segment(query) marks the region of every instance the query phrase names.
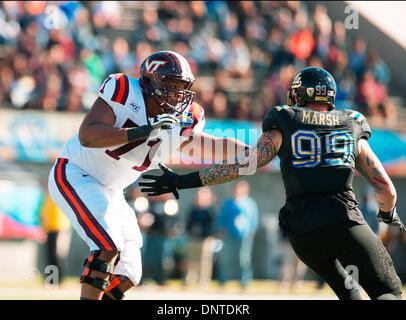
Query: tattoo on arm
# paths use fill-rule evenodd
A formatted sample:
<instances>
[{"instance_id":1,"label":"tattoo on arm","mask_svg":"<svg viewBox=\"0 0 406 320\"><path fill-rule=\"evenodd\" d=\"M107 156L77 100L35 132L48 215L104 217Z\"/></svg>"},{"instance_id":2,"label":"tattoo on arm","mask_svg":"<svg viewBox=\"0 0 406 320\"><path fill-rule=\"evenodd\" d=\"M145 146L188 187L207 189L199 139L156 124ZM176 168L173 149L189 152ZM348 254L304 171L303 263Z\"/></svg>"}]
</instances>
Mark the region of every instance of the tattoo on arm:
<instances>
[{"instance_id":1,"label":"tattoo on arm","mask_svg":"<svg viewBox=\"0 0 406 320\"><path fill-rule=\"evenodd\" d=\"M232 181L240 177L245 170L250 169L254 165L255 169L265 166L267 164L276 157L281 142L280 139L281 137L279 131L274 130L264 132L258 141L255 147L246 149L243 155L240 155L231 160L225 160L221 163L212 165L200 171L199 174L203 185L213 185L220 184Z\"/></svg>"},{"instance_id":2,"label":"tattoo on arm","mask_svg":"<svg viewBox=\"0 0 406 320\"><path fill-rule=\"evenodd\" d=\"M387 176L384 170L381 165L377 165L373 159L367 156L365 165L359 164L357 165L357 169L362 176L374 187L377 192L386 188L389 186L389 182L387 180Z\"/></svg>"}]
</instances>

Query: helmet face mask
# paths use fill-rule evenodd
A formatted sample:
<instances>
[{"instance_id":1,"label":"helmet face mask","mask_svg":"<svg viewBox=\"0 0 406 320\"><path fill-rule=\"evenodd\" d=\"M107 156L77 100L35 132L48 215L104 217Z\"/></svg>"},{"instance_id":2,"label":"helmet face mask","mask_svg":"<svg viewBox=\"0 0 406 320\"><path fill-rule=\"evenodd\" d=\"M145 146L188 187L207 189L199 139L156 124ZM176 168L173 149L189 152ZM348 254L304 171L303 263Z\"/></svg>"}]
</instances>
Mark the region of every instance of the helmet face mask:
<instances>
[{"instance_id":1,"label":"helmet face mask","mask_svg":"<svg viewBox=\"0 0 406 320\"><path fill-rule=\"evenodd\" d=\"M190 70L190 66L184 57L174 52L168 51L160 51L149 56L142 64L140 74L141 74L140 83L144 93L148 96L157 100L161 108L164 113L181 113L187 109L193 102L196 93L190 90L194 82L194 77Z\"/></svg>"},{"instance_id":2,"label":"helmet face mask","mask_svg":"<svg viewBox=\"0 0 406 320\"><path fill-rule=\"evenodd\" d=\"M182 80L169 78L162 80L162 84L160 87L156 87L155 90L160 101L161 101L160 105L165 113L181 113L186 110L186 108L192 104L195 96L195 92L189 90L193 83L189 83Z\"/></svg>"},{"instance_id":3,"label":"helmet face mask","mask_svg":"<svg viewBox=\"0 0 406 320\"><path fill-rule=\"evenodd\" d=\"M324 103L329 106L329 110L332 110L336 107L334 106L336 90L336 84L334 78L326 70L315 67L308 67L296 74L289 87L287 94L287 104L292 106L303 107L310 103Z\"/></svg>"}]
</instances>

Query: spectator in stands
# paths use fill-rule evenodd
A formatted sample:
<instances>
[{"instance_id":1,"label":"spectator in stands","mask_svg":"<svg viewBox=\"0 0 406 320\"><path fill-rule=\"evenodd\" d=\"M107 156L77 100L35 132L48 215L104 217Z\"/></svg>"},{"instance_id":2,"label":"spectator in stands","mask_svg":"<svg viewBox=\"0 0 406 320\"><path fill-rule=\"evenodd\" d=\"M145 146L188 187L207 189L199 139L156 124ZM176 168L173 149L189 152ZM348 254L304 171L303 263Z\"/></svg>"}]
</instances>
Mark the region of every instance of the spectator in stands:
<instances>
[{"instance_id":1,"label":"spectator in stands","mask_svg":"<svg viewBox=\"0 0 406 320\"><path fill-rule=\"evenodd\" d=\"M116 28L120 23L121 18L122 14L122 6L120 2L116 1L102 1L94 3L93 9L93 17L98 17L102 21L102 25L111 28Z\"/></svg>"},{"instance_id":2,"label":"spectator in stands","mask_svg":"<svg viewBox=\"0 0 406 320\"><path fill-rule=\"evenodd\" d=\"M227 97L225 93L221 91L217 91L214 95L213 102L213 117L217 119L225 119L228 117L227 106Z\"/></svg>"},{"instance_id":3,"label":"spectator in stands","mask_svg":"<svg viewBox=\"0 0 406 320\"><path fill-rule=\"evenodd\" d=\"M112 51L110 52L108 51L104 53L105 57L103 60L106 66L107 74L114 73L131 73L135 58L133 53L130 48L128 41L122 37L114 39L112 46Z\"/></svg>"},{"instance_id":4,"label":"spectator in stands","mask_svg":"<svg viewBox=\"0 0 406 320\"><path fill-rule=\"evenodd\" d=\"M365 41L359 38L358 38L354 40L352 49L349 53L349 65L350 67L356 75L359 80L362 76L365 70L367 55L367 47Z\"/></svg>"},{"instance_id":5,"label":"spectator in stands","mask_svg":"<svg viewBox=\"0 0 406 320\"><path fill-rule=\"evenodd\" d=\"M239 35L239 20L237 14L233 12L230 13L230 14L225 17L223 22L220 26L218 34L220 39L223 41L227 41L227 42L231 41L232 38L238 35Z\"/></svg>"},{"instance_id":6,"label":"spectator in stands","mask_svg":"<svg viewBox=\"0 0 406 320\"><path fill-rule=\"evenodd\" d=\"M246 288L253 276L252 265L251 261L254 236L258 227L258 210L256 202L249 195L249 185L246 181L242 180L235 184L234 189L233 197L225 200L219 215L218 220L219 236L222 240L223 246L219 259L218 272L218 278L220 285L224 285L233 275L234 266L237 266L238 276L241 288Z\"/></svg>"},{"instance_id":7,"label":"spectator in stands","mask_svg":"<svg viewBox=\"0 0 406 320\"><path fill-rule=\"evenodd\" d=\"M206 18L207 12L205 3L202 1L191 1L190 4L190 8L192 16L192 20L194 23L196 30L200 30L205 28L206 22Z\"/></svg>"},{"instance_id":8,"label":"spectator in stands","mask_svg":"<svg viewBox=\"0 0 406 320\"><path fill-rule=\"evenodd\" d=\"M338 20L339 21L335 21L333 27L332 44L340 50L342 50L346 51L348 47L348 44L346 36L346 30L345 26L343 22Z\"/></svg>"},{"instance_id":9,"label":"spectator in stands","mask_svg":"<svg viewBox=\"0 0 406 320\"><path fill-rule=\"evenodd\" d=\"M251 118L250 114L251 112L252 100L247 94L243 94L237 101L234 107L234 112L233 110L234 117L235 119L244 120Z\"/></svg>"},{"instance_id":10,"label":"spectator in stands","mask_svg":"<svg viewBox=\"0 0 406 320\"><path fill-rule=\"evenodd\" d=\"M330 18L327 13L327 9L324 5L318 4L315 9L313 18L314 20L315 28L314 32L315 38L315 50L322 61L325 61L327 55L329 51L330 43L331 39L332 23Z\"/></svg>"},{"instance_id":11,"label":"spectator in stands","mask_svg":"<svg viewBox=\"0 0 406 320\"><path fill-rule=\"evenodd\" d=\"M159 18L158 12L156 6L146 6L142 11L141 15L142 17L141 21L137 27L137 32L134 33L132 41L136 43L140 41L147 41L154 46L158 46L163 45L169 41L170 34L172 30L171 28L167 28L163 22Z\"/></svg>"},{"instance_id":12,"label":"spectator in stands","mask_svg":"<svg viewBox=\"0 0 406 320\"><path fill-rule=\"evenodd\" d=\"M315 45L314 40L312 33L309 30L305 29L303 30L297 30L291 34L289 41L289 48L291 52L295 55L295 57L301 60L306 60L310 55Z\"/></svg>"},{"instance_id":13,"label":"spectator in stands","mask_svg":"<svg viewBox=\"0 0 406 320\"><path fill-rule=\"evenodd\" d=\"M146 243L143 270L145 280L149 278L155 281L159 285L164 285L168 276L168 272L171 266L167 262L172 260L175 247L175 241L180 231L179 222L179 218L177 212L169 212L165 205L170 197L170 195L163 195L161 196L149 198L149 207L148 211L152 216L152 223L146 231Z\"/></svg>"},{"instance_id":14,"label":"spectator in stands","mask_svg":"<svg viewBox=\"0 0 406 320\"><path fill-rule=\"evenodd\" d=\"M386 101L387 95L386 89L384 85L376 81L372 72L368 71L364 73L361 83L360 82L358 89L358 101L362 112L367 116L377 119L384 117L384 106Z\"/></svg>"},{"instance_id":15,"label":"spectator in stands","mask_svg":"<svg viewBox=\"0 0 406 320\"><path fill-rule=\"evenodd\" d=\"M287 103L286 98L286 94L284 94L288 88L290 84L292 78L293 78L297 71L296 67L292 64L286 64L281 67L278 73L273 73L268 80L268 90L272 96L272 100L274 103L274 105L282 105Z\"/></svg>"},{"instance_id":16,"label":"spectator in stands","mask_svg":"<svg viewBox=\"0 0 406 320\"><path fill-rule=\"evenodd\" d=\"M0 75L0 99L3 107L55 110L86 111L91 93L105 75L116 72L124 72L137 77L140 63L154 50L171 48L182 51L193 67L197 82L204 76L218 78L219 73L225 83L217 83L214 92L221 91L226 95L226 110L217 113L234 118L229 91L234 79L246 81L241 94L257 96L267 81L279 75L281 67L288 65L302 67L304 63L322 66L330 71L336 70L341 78L336 101L349 101L348 105L353 105L354 91L362 92L366 88L361 88L364 72L371 72L378 83L383 84L385 90L390 81L390 72L384 61L358 37L351 44L342 21L332 22L324 5L317 4L312 12L306 3L293 1L269 2L240 1L234 2L219 1L173 2L142 3L135 5L124 2L58 2L50 4L42 2L6 2L0 4L0 64L8 66ZM369 102L369 112L376 118L394 118L394 107L387 101L377 107L375 102ZM134 32L122 33L119 28L128 21L122 18L127 6L137 7L134 22ZM89 81L88 88L85 93L70 82L68 74L79 74L77 68L82 68L88 76L80 75L79 79ZM46 9L47 5L55 6L51 15ZM250 112L247 116L251 119L255 119L257 112ZM274 93L277 98L280 94L277 88ZM351 73L355 74L355 91L353 77ZM349 67L352 72L343 71Z\"/></svg>"},{"instance_id":17,"label":"spectator in stands","mask_svg":"<svg viewBox=\"0 0 406 320\"><path fill-rule=\"evenodd\" d=\"M272 27L268 34L268 38L266 43L265 46L266 50L273 56L276 56L279 50L282 45L283 39L283 33L281 29L277 26L273 26L275 27ZM275 65L275 61L273 61L272 65Z\"/></svg>"},{"instance_id":18,"label":"spectator in stands","mask_svg":"<svg viewBox=\"0 0 406 320\"><path fill-rule=\"evenodd\" d=\"M377 53L374 49L370 49L368 53L368 56L366 62L366 71L368 71L372 72L374 76L376 81L385 85L388 85L390 81L391 77L391 73L388 67L384 61L379 57Z\"/></svg>"},{"instance_id":19,"label":"spectator in stands","mask_svg":"<svg viewBox=\"0 0 406 320\"><path fill-rule=\"evenodd\" d=\"M141 41L136 44L134 51L135 53L135 58L133 70L132 75L133 73L135 77L139 77L138 73L140 69L140 67L142 63L153 51L151 44L145 41Z\"/></svg>"},{"instance_id":20,"label":"spectator in stands","mask_svg":"<svg viewBox=\"0 0 406 320\"><path fill-rule=\"evenodd\" d=\"M248 47L244 39L240 36L234 36L231 40L226 49L227 54L224 55L221 62L221 66L228 71L231 72L231 75L240 78L246 78L251 76L250 70L251 64L251 59Z\"/></svg>"},{"instance_id":21,"label":"spectator in stands","mask_svg":"<svg viewBox=\"0 0 406 320\"><path fill-rule=\"evenodd\" d=\"M357 80L356 76L352 69L348 67L348 54L344 51L338 50L337 55L336 62L330 69L331 73L334 77L336 81L337 88L336 99L336 104L339 108L342 107L348 108L350 101L354 100L356 92Z\"/></svg>"},{"instance_id":22,"label":"spectator in stands","mask_svg":"<svg viewBox=\"0 0 406 320\"><path fill-rule=\"evenodd\" d=\"M186 231L188 238L188 246L187 255L188 265L185 280L185 286L191 286L194 282L198 282L201 287L206 287L210 282L212 277L214 242L215 240L213 236L216 228L216 213L213 206L216 197L209 187L205 187L198 190L195 197L195 203L187 218L186 227Z\"/></svg>"}]
</instances>

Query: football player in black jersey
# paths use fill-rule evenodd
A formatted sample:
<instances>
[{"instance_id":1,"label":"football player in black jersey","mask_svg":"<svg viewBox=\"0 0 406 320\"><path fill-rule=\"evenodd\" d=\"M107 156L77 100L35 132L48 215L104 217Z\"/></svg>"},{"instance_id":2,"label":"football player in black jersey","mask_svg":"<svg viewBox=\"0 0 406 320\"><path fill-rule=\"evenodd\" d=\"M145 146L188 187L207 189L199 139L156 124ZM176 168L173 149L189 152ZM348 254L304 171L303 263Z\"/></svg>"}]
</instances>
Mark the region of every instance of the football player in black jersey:
<instances>
[{"instance_id":1,"label":"football player in black jersey","mask_svg":"<svg viewBox=\"0 0 406 320\"><path fill-rule=\"evenodd\" d=\"M292 80L288 93L288 105L275 106L266 115L262 127L263 132L256 145L247 151L244 157L238 157L231 163L214 164L202 170L183 175L179 175L167 168L162 166L164 174L160 176L143 175L144 179L153 180L140 182L143 191L152 196L188 188L225 183L237 179L254 163L257 168L264 166L279 155L282 175L286 192L286 202L279 215L280 228L288 237L293 249L301 260L324 279L334 291L339 299L361 299L360 291L349 274L353 275L371 299L400 299L402 294L401 282L395 271L392 260L382 243L366 223L355 199L352 183L355 168L375 188L377 201L379 206L378 218L384 223L397 227L403 232L405 229L396 212L396 190L378 158L371 149L367 141L371 134L370 127L362 114L353 110L334 111L336 87L333 77L326 71L320 68L311 67L301 70Z\"/></svg>"}]
</instances>

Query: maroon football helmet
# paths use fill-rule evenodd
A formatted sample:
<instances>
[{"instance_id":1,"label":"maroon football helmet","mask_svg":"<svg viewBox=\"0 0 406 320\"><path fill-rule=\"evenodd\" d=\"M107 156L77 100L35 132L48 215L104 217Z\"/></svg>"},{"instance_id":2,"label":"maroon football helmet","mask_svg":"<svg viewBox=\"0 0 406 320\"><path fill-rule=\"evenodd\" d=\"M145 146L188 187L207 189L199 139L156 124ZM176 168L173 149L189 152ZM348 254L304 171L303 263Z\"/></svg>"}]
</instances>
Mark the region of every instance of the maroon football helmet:
<instances>
[{"instance_id":1,"label":"maroon football helmet","mask_svg":"<svg viewBox=\"0 0 406 320\"><path fill-rule=\"evenodd\" d=\"M181 113L192 104L196 93L190 90L195 80L190 68L189 64L183 56L175 52L169 51L159 51L149 56L142 64L140 70L140 84L144 94L152 98L159 99L160 105L164 113ZM184 83L183 88L181 85L173 86L174 80L181 81L180 84Z\"/></svg>"}]
</instances>

